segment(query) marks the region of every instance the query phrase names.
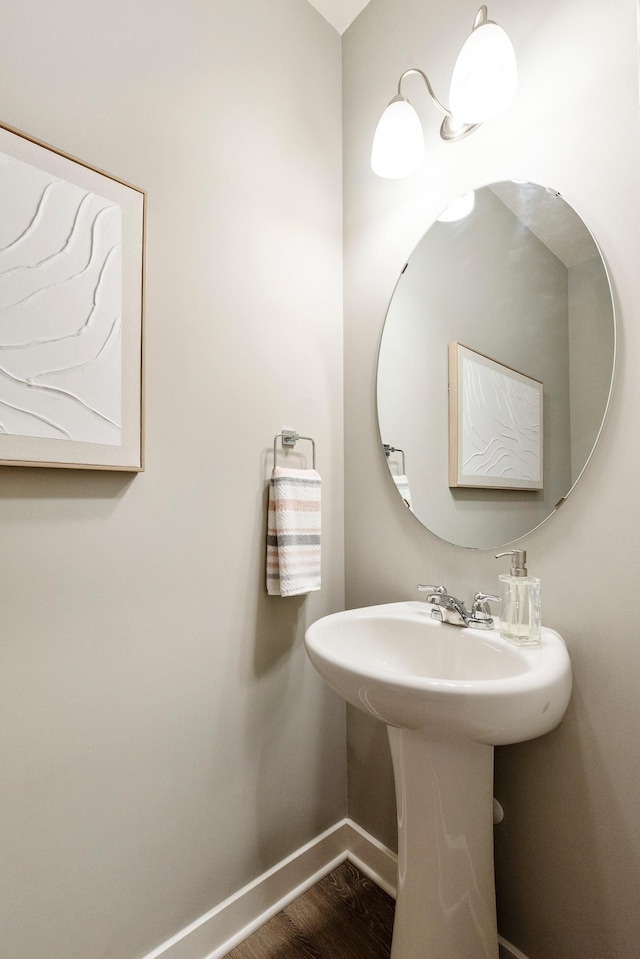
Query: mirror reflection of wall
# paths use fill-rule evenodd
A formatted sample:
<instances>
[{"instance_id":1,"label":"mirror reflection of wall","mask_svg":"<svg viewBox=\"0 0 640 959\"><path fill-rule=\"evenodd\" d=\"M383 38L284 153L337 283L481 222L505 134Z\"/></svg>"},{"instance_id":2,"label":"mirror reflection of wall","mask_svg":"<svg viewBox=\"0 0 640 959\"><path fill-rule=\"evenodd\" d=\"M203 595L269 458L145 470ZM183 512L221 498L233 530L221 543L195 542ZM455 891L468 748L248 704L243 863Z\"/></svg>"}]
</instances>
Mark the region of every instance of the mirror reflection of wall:
<instances>
[{"instance_id":1,"label":"mirror reflection of wall","mask_svg":"<svg viewBox=\"0 0 640 959\"><path fill-rule=\"evenodd\" d=\"M464 220L434 223L415 249L396 287L385 322L378 364L378 415L382 441L402 448L411 464L412 509L421 522L441 538L458 545L487 548L509 543L537 527L569 492L587 461L601 426L608 399L613 367L615 338L611 293L605 268L593 238L576 213L556 193L533 184L508 182L476 190L474 209ZM448 345L454 340L544 383L544 489L540 491L448 488Z\"/></svg>"}]
</instances>

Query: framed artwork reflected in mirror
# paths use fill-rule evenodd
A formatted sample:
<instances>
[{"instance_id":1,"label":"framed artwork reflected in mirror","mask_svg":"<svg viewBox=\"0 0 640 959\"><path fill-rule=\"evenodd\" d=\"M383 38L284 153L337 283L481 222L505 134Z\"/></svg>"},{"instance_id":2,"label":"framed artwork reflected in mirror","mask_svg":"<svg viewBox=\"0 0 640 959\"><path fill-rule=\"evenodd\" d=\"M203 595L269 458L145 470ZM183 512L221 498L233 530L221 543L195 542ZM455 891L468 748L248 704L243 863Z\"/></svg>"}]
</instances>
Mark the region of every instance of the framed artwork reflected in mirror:
<instances>
[{"instance_id":1,"label":"framed artwork reflected in mirror","mask_svg":"<svg viewBox=\"0 0 640 959\"><path fill-rule=\"evenodd\" d=\"M455 342L449 345L449 487L454 488L463 487L496 489L543 490L543 383L467 347Z\"/></svg>"}]
</instances>

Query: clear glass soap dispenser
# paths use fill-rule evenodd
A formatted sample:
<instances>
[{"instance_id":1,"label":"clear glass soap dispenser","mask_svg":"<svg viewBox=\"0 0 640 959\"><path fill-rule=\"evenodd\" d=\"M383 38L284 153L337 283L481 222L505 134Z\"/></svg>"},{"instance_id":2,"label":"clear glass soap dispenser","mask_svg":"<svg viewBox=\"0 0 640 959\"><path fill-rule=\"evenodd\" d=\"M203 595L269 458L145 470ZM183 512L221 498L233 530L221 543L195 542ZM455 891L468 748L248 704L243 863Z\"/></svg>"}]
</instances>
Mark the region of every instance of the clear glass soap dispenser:
<instances>
[{"instance_id":1,"label":"clear glass soap dispenser","mask_svg":"<svg viewBox=\"0 0 640 959\"><path fill-rule=\"evenodd\" d=\"M538 578L528 576L526 564L526 550L513 550L497 554L496 558L507 556L512 556L510 574L499 574L501 605L500 635L519 646L541 645L541 613L540 582Z\"/></svg>"}]
</instances>

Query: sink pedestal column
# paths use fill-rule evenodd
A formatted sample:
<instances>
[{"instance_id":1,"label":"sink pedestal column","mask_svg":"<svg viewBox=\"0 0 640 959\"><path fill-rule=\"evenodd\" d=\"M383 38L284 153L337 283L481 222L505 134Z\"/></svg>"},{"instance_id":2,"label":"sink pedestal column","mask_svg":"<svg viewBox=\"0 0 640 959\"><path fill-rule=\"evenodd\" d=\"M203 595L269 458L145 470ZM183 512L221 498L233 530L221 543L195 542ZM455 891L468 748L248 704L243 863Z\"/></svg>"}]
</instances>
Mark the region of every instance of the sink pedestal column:
<instances>
[{"instance_id":1,"label":"sink pedestal column","mask_svg":"<svg viewBox=\"0 0 640 959\"><path fill-rule=\"evenodd\" d=\"M437 739L418 730L388 727L394 771L398 816L398 888L391 959L498 959L493 847L493 747L463 739Z\"/></svg>"}]
</instances>

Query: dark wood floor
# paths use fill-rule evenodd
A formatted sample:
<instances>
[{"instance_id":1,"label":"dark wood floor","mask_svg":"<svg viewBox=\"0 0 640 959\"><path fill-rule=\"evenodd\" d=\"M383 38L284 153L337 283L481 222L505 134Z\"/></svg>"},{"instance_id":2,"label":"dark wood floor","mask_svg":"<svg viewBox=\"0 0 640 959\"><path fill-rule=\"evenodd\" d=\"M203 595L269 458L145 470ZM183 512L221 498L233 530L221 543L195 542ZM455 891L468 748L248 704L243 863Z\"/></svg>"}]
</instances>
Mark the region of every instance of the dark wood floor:
<instances>
[{"instance_id":1,"label":"dark wood floor","mask_svg":"<svg viewBox=\"0 0 640 959\"><path fill-rule=\"evenodd\" d=\"M350 862L345 862L269 921L246 940L227 954L226 959L388 959L390 954L394 909L394 900L361 873Z\"/></svg>"}]
</instances>

